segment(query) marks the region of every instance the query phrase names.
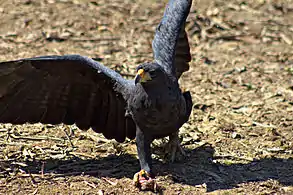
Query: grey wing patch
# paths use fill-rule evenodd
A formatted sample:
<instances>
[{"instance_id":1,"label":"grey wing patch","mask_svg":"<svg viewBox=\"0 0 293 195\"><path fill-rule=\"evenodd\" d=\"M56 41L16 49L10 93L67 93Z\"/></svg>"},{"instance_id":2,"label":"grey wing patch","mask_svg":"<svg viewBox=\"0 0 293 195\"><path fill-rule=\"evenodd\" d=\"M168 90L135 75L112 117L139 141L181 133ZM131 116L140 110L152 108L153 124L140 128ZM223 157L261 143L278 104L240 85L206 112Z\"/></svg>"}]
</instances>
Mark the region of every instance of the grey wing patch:
<instances>
[{"instance_id":1,"label":"grey wing patch","mask_svg":"<svg viewBox=\"0 0 293 195\"><path fill-rule=\"evenodd\" d=\"M154 56L155 61L159 64L164 67L164 68L167 73L175 75L176 68L174 66L174 62L175 58L174 58L176 47L177 42L181 29L184 25L187 17L189 13L192 2L192 0L170 0L165 10L164 15L161 21L156 30L154 39L152 44Z\"/></svg>"}]
</instances>

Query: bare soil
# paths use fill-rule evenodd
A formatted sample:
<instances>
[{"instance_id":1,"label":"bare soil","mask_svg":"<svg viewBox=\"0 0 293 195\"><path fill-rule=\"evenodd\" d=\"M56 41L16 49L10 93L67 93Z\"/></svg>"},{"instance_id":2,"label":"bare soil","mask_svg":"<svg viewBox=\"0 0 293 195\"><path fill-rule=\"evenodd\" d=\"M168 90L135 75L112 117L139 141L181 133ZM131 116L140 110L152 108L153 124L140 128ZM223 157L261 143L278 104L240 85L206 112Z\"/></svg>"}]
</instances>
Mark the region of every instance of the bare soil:
<instances>
[{"instance_id":1,"label":"bare soil","mask_svg":"<svg viewBox=\"0 0 293 195\"><path fill-rule=\"evenodd\" d=\"M183 88L192 92L194 107L190 120L181 130L182 144L188 157L180 157L173 163L165 163L161 147L167 140L158 140L153 143L154 153L154 166L157 171L157 182L163 189L157 193L169 194L293 194L293 49L293 2L273 0L245 1L201 0L194 1L187 25L193 58L189 72L185 73L180 82ZM131 78L134 73L134 69L139 63L152 60L151 43L155 28L161 18L167 1L149 0L40 0L0 0L0 61L44 55L80 54L91 57ZM60 125L56 126L39 124L31 125L20 125L0 124L0 194L152 194L152 192L141 192L132 185L132 176L139 168L134 140L127 140L121 144L106 139L90 130L85 132L73 126Z\"/></svg>"}]
</instances>

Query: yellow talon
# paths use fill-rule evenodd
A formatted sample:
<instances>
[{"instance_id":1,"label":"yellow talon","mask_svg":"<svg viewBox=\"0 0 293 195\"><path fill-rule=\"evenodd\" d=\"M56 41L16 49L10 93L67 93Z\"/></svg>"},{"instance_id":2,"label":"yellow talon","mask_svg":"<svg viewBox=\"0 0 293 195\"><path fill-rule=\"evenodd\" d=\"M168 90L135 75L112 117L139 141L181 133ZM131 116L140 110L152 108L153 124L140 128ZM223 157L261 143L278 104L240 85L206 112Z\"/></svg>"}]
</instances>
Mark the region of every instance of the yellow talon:
<instances>
[{"instance_id":1,"label":"yellow talon","mask_svg":"<svg viewBox=\"0 0 293 195\"><path fill-rule=\"evenodd\" d=\"M151 178L149 173L143 169L134 175L133 180L133 184L141 190L149 190L156 191L157 189L157 185L155 181Z\"/></svg>"}]
</instances>

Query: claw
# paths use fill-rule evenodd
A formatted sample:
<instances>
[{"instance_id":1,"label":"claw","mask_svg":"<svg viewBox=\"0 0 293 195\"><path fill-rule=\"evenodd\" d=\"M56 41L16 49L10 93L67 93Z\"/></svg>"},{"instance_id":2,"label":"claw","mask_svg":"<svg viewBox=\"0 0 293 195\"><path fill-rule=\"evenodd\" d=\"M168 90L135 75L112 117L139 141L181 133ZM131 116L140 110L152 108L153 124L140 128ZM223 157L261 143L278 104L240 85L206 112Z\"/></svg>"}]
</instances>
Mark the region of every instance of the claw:
<instances>
[{"instance_id":1,"label":"claw","mask_svg":"<svg viewBox=\"0 0 293 195\"><path fill-rule=\"evenodd\" d=\"M139 188L141 190L146 190L157 191L157 185L154 179L151 178L149 173L146 171L142 169L142 170L135 174L133 178L133 182L135 186Z\"/></svg>"}]
</instances>

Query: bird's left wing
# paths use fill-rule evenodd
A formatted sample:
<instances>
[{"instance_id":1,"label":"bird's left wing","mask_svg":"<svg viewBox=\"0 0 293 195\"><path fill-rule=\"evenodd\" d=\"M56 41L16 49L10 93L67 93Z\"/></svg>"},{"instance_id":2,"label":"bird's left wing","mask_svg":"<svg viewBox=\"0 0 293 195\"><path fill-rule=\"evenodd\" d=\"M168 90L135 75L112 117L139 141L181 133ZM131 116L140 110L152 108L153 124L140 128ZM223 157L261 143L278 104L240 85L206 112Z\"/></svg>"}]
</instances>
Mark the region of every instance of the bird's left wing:
<instances>
[{"instance_id":1,"label":"bird's left wing","mask_svg":"<svg viewBox=\"0 0 293 195\"><path fill-rule=\"evenodd\" d=\"M57 124L61 123L70 124L75 124L82 129L86 129L93 128L96 132L103 133L106 138L113 138L121 142L127 137L134 138L135 134L135 125L132 119L125 116L125 111L127 99L130 93L132 85L119 74L97 62L89 58L77 55L69 55L65 56L44 56L0 63L0 123L10 123L17 124L41 122L42 123Z\"/></svg>"},{"instance_id":2,"label":"bird's left wing","mask_svg":"<svg viewBox=\"0 0 293 195\"><path fill-rule=\"evenodd\" d=\"M189 63L191 60L190 46L189 43L187 33L185 29L185 24L184 24L181 29L177 42L175 50L174 62L173 66L175 67L176 78L177 76L178 80L182 73L189 70Z\"/></svg>"},{"instance_id":3,"label":"bird's left wing","mask_svg":"<svg viewBox=\"0 0 293 195\"><path fill-rule=\"evenodd\" d=\"M189 45L186 33L184 29L185 25L185 22L191 8L192 0L170 0L165 10L164 15L161 21L156 30L155 36L152 44L154 56L155 61L164 67L165 71L171 74L175 75L176 69L175 64L175 59L178 58L178 62L183 61L187 64L190 60ZM181 56L185 59L180 59L180 50L185 54ZM180 46L175 47L179 41Z\"/></svg>"}]
</instances>

